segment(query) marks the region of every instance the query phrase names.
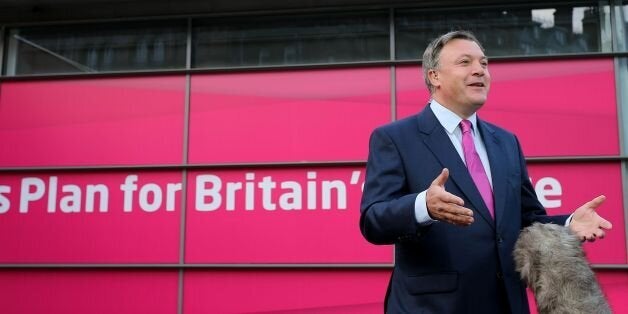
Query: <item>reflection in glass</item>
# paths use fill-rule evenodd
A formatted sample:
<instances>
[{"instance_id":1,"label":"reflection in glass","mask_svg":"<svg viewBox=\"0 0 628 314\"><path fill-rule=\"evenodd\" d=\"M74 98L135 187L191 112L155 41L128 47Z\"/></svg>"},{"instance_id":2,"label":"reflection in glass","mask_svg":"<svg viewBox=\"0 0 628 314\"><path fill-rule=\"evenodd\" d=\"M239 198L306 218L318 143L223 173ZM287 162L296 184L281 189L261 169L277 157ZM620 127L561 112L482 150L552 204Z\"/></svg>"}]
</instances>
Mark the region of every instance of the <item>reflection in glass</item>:
<instances>
[{"instance_id":1,"label":"reflection in glass","mask_svg":"<svg viewBox=\"0 0 628 314\"><path fill-rule=\"evenodd\" d=\"M387 12L375 12L373 13L312 15L294 16L296 15L213 19L206 19L195 22L193 30L193 67L255 66L324 63L353 62L389 59L389 28Z\"/></svg>"},{"instance_id":2,"label":"reflection in glass","mask_svg":"<svg viewBox=\"0 0 628 314\"><path fill-rule=\"evenodd\" d=\"M489 56L524 55L544 55L562 53L600 52L605 50L604 43L601 37L601 18L605 21L610 19L608 12L596 6L554 6L550 7L538 7L488 8L455 10L430 10L398 11L395 18L397 59L419 59L428 43L437 36L452 30L460 29L473 31L484 46Z\"/></svg>"},{"instance_id":3,"label":"reflection in glass","mask_svg":"<svg viewBox=\"0 0 628 314\"><path fill-rule=\"evenodd\" d=\"M6 75L89 72L185 68L186 21L162 21L159 25L145 22L137 23L120 23L89 25L77 25L16 28L9 31Z\"/></svg>"}]
</instances>

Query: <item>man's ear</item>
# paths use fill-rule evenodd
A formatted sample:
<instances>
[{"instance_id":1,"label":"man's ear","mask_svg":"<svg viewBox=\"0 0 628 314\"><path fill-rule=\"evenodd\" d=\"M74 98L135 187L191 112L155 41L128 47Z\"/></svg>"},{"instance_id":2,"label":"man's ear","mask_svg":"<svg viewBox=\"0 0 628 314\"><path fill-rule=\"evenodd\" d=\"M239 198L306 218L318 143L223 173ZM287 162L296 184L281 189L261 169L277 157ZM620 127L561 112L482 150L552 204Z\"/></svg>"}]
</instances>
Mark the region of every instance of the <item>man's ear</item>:
<instances>
[{"instance_id":1,"label":"man's ear","mask_svg":"<svg viewBox=\"0 0 628 314\"><path fill-rule=\"evenodd\" d=\"M435 87L436 87L440 86L440 82L438 74L439 73L435 70L429 70L428 73L428 78L431 84Z\"/></svg>"}]
</instances>

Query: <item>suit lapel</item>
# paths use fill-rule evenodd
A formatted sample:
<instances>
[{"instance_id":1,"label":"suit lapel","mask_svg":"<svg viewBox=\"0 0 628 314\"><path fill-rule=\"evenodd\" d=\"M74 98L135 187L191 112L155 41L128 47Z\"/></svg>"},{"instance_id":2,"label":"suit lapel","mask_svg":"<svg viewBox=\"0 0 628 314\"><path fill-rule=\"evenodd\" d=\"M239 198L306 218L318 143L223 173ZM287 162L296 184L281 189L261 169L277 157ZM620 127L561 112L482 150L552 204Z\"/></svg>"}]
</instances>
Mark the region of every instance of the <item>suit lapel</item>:
<instances>
[{"instance_id":1,"label":"suit lapel","mask_svg":"<svg viewBox=\"0 0 628 314\"><path fill-rule=\"evenodd\" d=\"M507 174L506 170L507 162L505 158L507 155L503 144L495 134L495 130L489 125L478 119L478 125L484 141L490 163L494 200L496 223L497 227L499 228L505 219L506 208L505 207L507 190Z\"/></svg>"},{"instance_id":2,"label":"suit lapel","mask_svg":"<svg viewBox=\"0 0 628 314\"><path fill-rule=\"evenodd\" d=\"M450 178L459 188L483 219L494 228L494 221L487 208L465 165L461 159L443 127L441 126L433 112L428 106L417 116L419 128L422 137L425 144L428 148L440 162L442 166L449 169Z\"/></svg>"}]
</instances>

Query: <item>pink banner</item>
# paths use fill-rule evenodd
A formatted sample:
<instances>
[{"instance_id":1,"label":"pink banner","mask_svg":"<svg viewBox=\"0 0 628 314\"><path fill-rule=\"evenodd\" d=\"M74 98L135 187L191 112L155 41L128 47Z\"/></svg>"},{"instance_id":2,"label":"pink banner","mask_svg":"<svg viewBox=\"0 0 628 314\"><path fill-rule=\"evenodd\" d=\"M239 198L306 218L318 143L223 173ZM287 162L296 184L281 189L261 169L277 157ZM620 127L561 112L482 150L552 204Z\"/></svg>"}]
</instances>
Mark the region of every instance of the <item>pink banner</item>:
<instances>
[{"instance_id":1,"label":"pink banner","mask_svg":"<svg viewBox=\"0 0 628 314\"><path fill-rule=\"evenodd\" d=\"M363 168L337 168L222 170L189 172L188 211L186 217L186 263L387 263L392 263L393 251L391 246L374 246L363 239L359 229L359 206L364 175Z\"/></svg>"},{"instance_id":2,"label":"pink banner","mask_svg":"<svg viewBox=\"0 0 628 314\"><path fill-rule=\"evenodd\" d=\"M191 163L277 162L286 161L321 161L362 160L366 159L370 130L391 120L390 97L390 76L388 68L368 68L364 69L323 70L251 73L196 75L192 77L189 157Z\"/></svg>"},{"instance_id":3,"label":"pink banner","mask_svg":"<svg viewBox=\"0 0 628 314\"><path fill-rule=\"evenodd\" d=\"M389 246L377 246L366 243L359 232L357 225L359 218L359 203L364 174L362 168L313 168L309 169L229 170L194 172L189 173L188 207L186 235L186 262L191 263L391 263L392 254ZM623 216L620 165L615 163L586 164L534 164L530 166L530 175L539 198L551 214L569 213L599 194L607 195L607 201L599 210L600 214L613 222L614 229L608 233L605 240L584 244L591 263L608 264L626 264L625 222ZM229 241L222 240L228 233Z\"/></svg>"},{"instance_id":4,"label":"pink banner","mask_svg":"<svg viewBox=\"0 0 628 314\"><path fill-rule=\"evenodd\" d=\"M0 256L0 263L177 263L179 259L181 188L181 174L177 172L136 172L132 173L94 173L3 175L0 179Z\"/></svg>"},{"instance_id":5,"label":"pink banner","mask_svg":"<svg viewBox=\"0 0 628 314\"><path fill-rule=\"evenodd\" d=\"M264 312L301 314L382 313L383 302L391 269L246 269L232 270L224 269L185 270L183 284L183 314L208 313L241 313ZM4 312L25 314L48 313L52 314L63 313L176 313L178 301L178 270L18 270L0 270L0 307ZM596 270L597 277L614 313L628 313L628 303L625 297L628 293L628 271ZM532 313L536 313L534 306L534 301L531 296ZM241 302L244 295L247 302Z\"/></svg>"},{"instance_id":6,"label":"pink banner","mask_svg":"<svg viewBox=\"0 0 628 314\"><path fill-rule=\"evenodd\" d=\"M544 204L549 214L571 214L575 209L599 195L605 195L607 199L598 210L599 214L613 223L613 229L607 232L605 239L584 244L588 259L591 263L602 264L627 264L627 260L624 213L621 180L621 167L619 163L576 163L572 164L530 164L529 173L535 186L538 198Z\"/></svg>"},{"instance_id":7,"label":"pink banner","mask_svg":"<svg viewBox=\"0 0 628 314\"><path fill-rule=\"evenodd\" d=\"M327 269L289 270L267 269L269 270L209 270L187 271L184 280L184 314L219 313L266 313L311 314L317 313L334 314L356 313L367 314L383 313L383 302L391 269L371 270L331 270ZM246 303L241 300L246 297Z\"/></svg>"},{"instance_id":8,"label":"pink banner","mask_svg":"<svg viewBox=\"0 0 628 314\"><path fill-rule=\"evenodd\" d=\"M185 263L250 264L321 263L392 264L393 247L372 245L365 241L359 231L359 209L364 173L362 167L311 167L313 168L196 170L188 172L185 242ZM0 237L7 240L0 242L0 263L61 263L70 262L103 263L176 263L179 259L179 232L183 187L180 172L145 172L135 173L95 173L7 175L0 178ZM603 194L608 198L598 212L613 223L614 229L608 232L606 239L585 245L590 262L600 264L627 264L620 167L619 163L578 163L574 164L531 164L530 175L539 198L551 214L571 213L574 209L598 195Z\"/></svg>"},{"instance_id":9,"label":"pink banner","mask_svg":"<svg viewBox=\"0 0 628 314\"><path fill-rule=\"evenodd\" d=\"M21 166L57 166L143 164L177 164L182 162L185 85L184 77L165 76L145 78L129 78L3 82L0 93L0 167Z\"/></svg>"},{"instance_id":10,"label":"pink banner","mask_svg":"<svg viewBox=\"0 0 628 314\"><path fill-rule=\"evenodd\" d=\"M618 123L613 64L613 58L609 59L548 61L506 62L495 61L489 65L492 81L491 91L487 102L479 112L480 117L505 128L517 134L527 156L611 155L619 155ZM422 77L422 70L417 66L406 66L397 68L396 75L398 119L421 111L430 97Z\"/></svg>"},{"instance_id":11,"label":"pink banner","mask_svg":"<svg viewBox=\"0 0 628 314\"><path fill-rule=\"evenodd\" d=\"M170 314L177 313L177 300L178 270L162 271L158 270L19 270L0 270L0 308L3 313L26 314L37 314L41 313L52 314L84 313L97 314L134 314L139 313Z\"/></svg>"}]
</instances>

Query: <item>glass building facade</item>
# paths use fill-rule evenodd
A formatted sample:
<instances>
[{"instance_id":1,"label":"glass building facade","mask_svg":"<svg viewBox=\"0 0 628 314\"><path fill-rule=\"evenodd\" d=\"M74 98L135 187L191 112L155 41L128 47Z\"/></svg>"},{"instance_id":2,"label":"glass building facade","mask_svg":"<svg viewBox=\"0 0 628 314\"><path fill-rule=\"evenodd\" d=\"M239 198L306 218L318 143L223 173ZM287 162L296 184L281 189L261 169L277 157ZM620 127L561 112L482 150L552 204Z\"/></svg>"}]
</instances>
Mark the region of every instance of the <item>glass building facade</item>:
<instances>
[{"instance_id":1,"label":"glass building facade","mask_svg":"<svg viewBox=\"0 0 628 314\"><path fill-rule=\"evenodd\" d=\"M512 3L465 6L372 6L346 10L337 9L242 13L111 20L0 25L0 240L0 305L5 313L235 313L258 312L313 313L380 313L394 258L393 247L368 244L358 229L359 207L370 132L377 126L415 114L425 106L430 97L422 77L421 56L428 42L444 32L461 29L473 31L483 44L490 61L493 88L480 116L516 133L525 152L535 192L550 214L565 214L601 193L608 197L599 212L615 225L604 240L583 246L615 313L628 312L628 227L628 1L561 1L553 3Z\"/></svg>"}]
</instances>

